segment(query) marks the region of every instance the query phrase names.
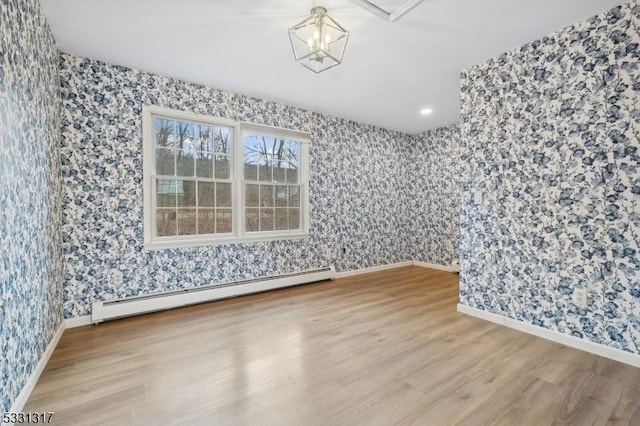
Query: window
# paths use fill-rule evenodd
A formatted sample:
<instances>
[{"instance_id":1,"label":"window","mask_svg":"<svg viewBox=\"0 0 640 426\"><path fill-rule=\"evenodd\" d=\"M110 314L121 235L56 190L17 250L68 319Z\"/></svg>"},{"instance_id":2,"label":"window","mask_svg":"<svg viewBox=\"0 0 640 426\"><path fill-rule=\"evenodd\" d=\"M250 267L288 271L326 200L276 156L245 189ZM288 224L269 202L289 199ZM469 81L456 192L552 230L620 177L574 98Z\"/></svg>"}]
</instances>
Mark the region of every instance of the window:
<instances>
[{"instance_id":1,"label":"window","mask_svg":"<svg viewBox=\"0 0 640 426\"><path fill-rule=\"evenodd\" d=\"M243 134L244 144L245 225L245 232L262 232L300 230L300 196L302 188L299 171L301 144L297 141L261 134L257 132L247 132Z\"/></svg>"},{"instance_id":2,"label":"window","mask_svg":"<svg viewBox=\"0 0 640 426\"><path fill-rule=\"evenodd\" d=\"M305 237L308 233L308 135L290 130L254 125L151 106L145 106L143 115L144 141L144 198L145 248L152 249Z\"/></svg>"}]
</instances>

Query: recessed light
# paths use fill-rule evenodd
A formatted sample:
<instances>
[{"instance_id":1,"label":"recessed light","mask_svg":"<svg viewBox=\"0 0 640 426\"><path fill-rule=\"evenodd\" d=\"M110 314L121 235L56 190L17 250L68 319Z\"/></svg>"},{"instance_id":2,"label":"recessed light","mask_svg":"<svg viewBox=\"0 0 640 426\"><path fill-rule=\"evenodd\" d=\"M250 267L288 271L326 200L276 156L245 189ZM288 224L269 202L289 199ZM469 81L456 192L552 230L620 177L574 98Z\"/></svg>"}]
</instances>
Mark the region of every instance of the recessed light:
<instances>
[{"instance_id":1,"label":"recessed light","mask_svg":"<svg viewBox=\"0 0 640 426\"><path fill-rule=\"evenodd\" d=\"M432 108L424 108L420 111L421 115L428 115L432 114L433 110Z\"/></svg>"}]
</instances>

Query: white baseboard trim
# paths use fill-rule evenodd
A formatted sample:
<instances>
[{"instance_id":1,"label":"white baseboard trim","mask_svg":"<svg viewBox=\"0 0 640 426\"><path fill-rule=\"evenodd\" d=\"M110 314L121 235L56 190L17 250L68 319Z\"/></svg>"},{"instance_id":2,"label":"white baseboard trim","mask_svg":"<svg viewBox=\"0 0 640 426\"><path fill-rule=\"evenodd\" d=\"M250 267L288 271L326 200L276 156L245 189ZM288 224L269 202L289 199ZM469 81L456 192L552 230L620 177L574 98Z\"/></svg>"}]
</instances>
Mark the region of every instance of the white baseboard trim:
<instances>
[{"instance_id":1,"label":"white baseboard trim","mask_svg":"<svg viewBox=\"0 0 640 426\"><path fill-rule=\"evenodd\" d=\"M45 352L43 353L34 370L31 374L20 392L10 408L9 412L22 412L24 407L30 396L40 376L44 370L65 329L65 323L63 321L58 328L46 348Z\"/></svg>"},{"instance_id":2,"label":"white baseboard trim","mask_svg":"<svg viewBox=\"0 0 640 426\"><path fill-rule=\"evenodd\" d=\"M449 266L442 265L430 263L419 261L413 261L413 265L421 267L426 268L444 271L449 272L456 272L455 269Z\"/></svg>"},{"instance_id":3,"label":"white baseboard trim","mask_svg":"<svg viewBox=\"0 0 640 426\"><path fill-rule=\"evenodd\" d=\"M90 325L92 324L91 315L84 315L82 316L70 318L64 320L65 328L67 329Z\"/></svg>"},{"instance_id":4,"label":"white baseboard trim","mask_svg":"<svg viewBox=\"0 0 640 426\"><path fill-rule=\"evenodd\" d=\"M336 279L343 278L376 272L408 266L416 266L449 272L455 272L454 268L447 266L419 261L405 261L395 263L365 268L350 271L338 272L335 277Z\"/></svg>"},{"instance_id":5,"label":"white baseboard trim","mask_svg":"<svg viewBox=\"0 0 640 426\"><path fill-rule=\"evenodd\" d=\"M387 270L392 269L413 265L413 261L407 261L403 262L400 262L389 264L372 267L365 268L354 270L335 273L335 279L343 278L365 274Z\"/></svg>"},{"instance_id":6,"label":"white baseboard trim","mask_svg":"<svg viewBox=\"0 0 640 426\"><path fill-rule=\"evenodd\" d=\"M460 304L456 307L459 312L530 334L568 346L577 349L627 364L636 367L640 367L640 355L635 354L600 344L584 339L547 329L499 315L475 308Z\"/></svg>"}]
</instances>

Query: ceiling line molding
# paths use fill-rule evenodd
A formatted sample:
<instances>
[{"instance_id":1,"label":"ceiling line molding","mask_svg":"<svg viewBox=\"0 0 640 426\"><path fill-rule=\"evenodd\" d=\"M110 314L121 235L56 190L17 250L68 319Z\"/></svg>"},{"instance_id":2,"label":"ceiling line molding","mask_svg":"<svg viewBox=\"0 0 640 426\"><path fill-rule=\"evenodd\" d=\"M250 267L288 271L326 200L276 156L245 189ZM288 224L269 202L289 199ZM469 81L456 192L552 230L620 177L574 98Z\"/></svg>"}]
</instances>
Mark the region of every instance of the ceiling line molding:
<instances>
[{"instance_id":1,"label":"ceiling line molding","mask_svg":"<svg viewBox=\"0 0 640 426\"><path fill-rule=\"evenodd\" d=\"M409 0L394 11L392 12L388 12L375 4L367 0L348 0L353 4L370 13L382 20L388 23L391 23L396 21L409 12L425 0Z\"/></svg>"}]
</instances>

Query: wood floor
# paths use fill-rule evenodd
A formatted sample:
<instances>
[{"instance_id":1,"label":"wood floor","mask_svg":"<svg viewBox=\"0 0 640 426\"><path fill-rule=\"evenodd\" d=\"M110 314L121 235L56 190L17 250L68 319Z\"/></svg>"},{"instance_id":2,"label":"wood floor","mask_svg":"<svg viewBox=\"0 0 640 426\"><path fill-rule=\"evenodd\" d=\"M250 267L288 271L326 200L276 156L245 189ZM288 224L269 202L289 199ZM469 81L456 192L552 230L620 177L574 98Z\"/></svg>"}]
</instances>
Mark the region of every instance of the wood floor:
<instances>
[{"instance_id":1,"label":"wood floor","mask_svg":"<svg viewBox=\"0 0 640 426\"><path fill-rule=\"evenodd\" d=\"M64 334L24 411L54 411L54 425L388 425L392 424L451 425L640 424L640 370L474 318L457 313L457 275L416 267L405 268L254 295L68 330Z\"/></svg>"}]
</instances>

